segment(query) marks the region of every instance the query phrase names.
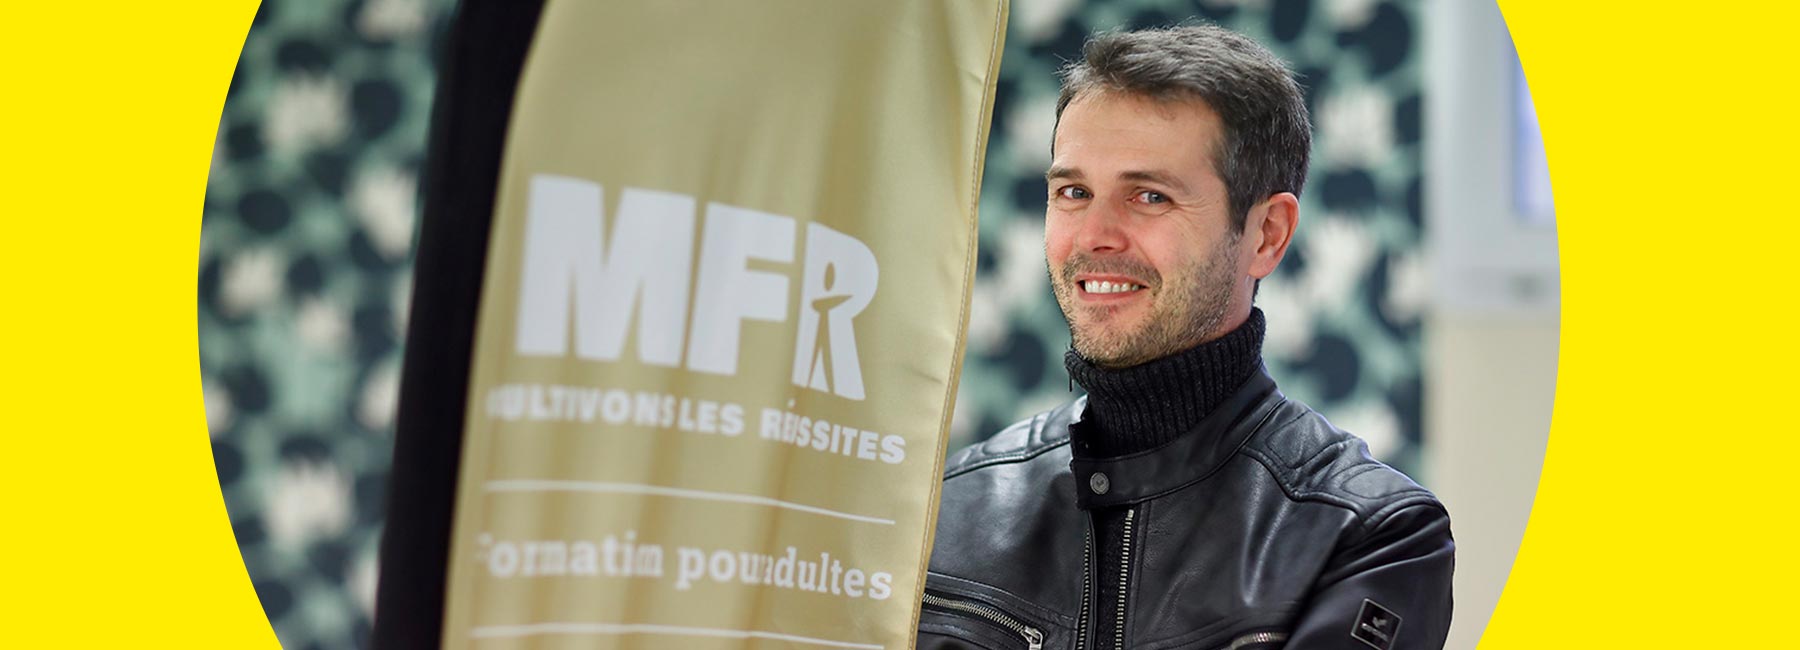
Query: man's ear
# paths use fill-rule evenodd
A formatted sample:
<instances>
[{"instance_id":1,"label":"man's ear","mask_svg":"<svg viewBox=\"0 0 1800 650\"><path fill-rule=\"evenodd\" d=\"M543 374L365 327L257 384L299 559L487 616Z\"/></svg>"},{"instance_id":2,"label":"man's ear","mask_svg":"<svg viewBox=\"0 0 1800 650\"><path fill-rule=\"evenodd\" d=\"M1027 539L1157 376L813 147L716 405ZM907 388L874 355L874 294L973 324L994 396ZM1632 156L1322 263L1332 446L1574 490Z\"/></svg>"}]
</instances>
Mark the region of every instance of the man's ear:
<instances>
[{"instance_id":1,"label":"man's ear","mask_svg":"<svg viewBox=\"0 0 1800 650\"><path fill-rule=\"evenodd\" d=\"M1245 228L1254 230L1251 239L1254 244L1249 272L1252 277L1259 279L1265 278L1273 272L1283 258L1298 224L1299 218L1297 197L1291 192L1282 192L1273 195L1251 211L1250 218L1246 220Z\"/></svg>"}]
</instances>

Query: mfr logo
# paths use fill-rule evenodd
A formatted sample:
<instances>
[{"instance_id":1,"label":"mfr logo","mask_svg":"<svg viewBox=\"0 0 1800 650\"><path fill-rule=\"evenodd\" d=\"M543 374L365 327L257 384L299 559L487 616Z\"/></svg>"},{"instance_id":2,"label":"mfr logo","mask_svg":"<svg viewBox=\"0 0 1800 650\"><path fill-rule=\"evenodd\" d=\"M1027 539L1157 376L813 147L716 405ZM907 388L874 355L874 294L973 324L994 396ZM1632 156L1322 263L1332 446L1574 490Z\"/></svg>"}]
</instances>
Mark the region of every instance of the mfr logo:
<instances>
[{"instance_id":1,"label":"mfr logo","mask_svg":"<svg viewBox=\"0 0 1800 650\"><path fill-rule=\"evenodd\" d=\"M868 306L877 288L878 267L872 251L863 242L818 223L806 224L799 304L788 305L790 274L749 268L750 260L792 264L799 236L794 218L713 202L707 204L695 265L696 199L687 195L637 188L623 188L609 231L603 211L603 188L595 182L541 173L530 179L515 350L521 355L560 356L567 355L572 321L577 358L610 362L621 358L634 313L637 317L637 359L647 364L725 375L737 374L743 321L796 322L792 383L856 400L865 398L853 320Z\"/></svg>"}]
</instances>

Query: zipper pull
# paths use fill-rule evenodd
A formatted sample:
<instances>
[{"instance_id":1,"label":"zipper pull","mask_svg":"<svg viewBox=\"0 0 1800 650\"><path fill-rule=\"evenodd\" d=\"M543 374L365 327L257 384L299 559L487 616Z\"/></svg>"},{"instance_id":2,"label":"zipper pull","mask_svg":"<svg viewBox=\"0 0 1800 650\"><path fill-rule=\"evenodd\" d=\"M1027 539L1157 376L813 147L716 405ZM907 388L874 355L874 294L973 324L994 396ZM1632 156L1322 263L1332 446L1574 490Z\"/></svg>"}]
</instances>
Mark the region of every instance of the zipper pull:
<instances>
[{"instance_id":1,"label":"zipper pull","mask_svg":"<svg viewBox=\"0 0 1800 650\"><path fill-rule=\"evenodd\" d=\"M1019 635L1027 641L1029 650L1042 650L1044 637L1041 631L1014 618L986 604L964 601L942 597L928 591L923 594L922 604L963 612L994 623Z\"/></svg>"}]
</instances>

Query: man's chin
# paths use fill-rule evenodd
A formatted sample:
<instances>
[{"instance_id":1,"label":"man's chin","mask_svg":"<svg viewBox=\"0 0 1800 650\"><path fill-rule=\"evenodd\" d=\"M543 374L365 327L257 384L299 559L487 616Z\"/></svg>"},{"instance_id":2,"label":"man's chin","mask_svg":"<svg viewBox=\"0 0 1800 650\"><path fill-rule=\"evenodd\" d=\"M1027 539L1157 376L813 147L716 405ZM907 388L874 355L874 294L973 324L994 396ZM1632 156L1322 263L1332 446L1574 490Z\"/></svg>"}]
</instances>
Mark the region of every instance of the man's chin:
<instances>
[{"instance_id":1,"label":"man's chin","mask_svg":"<svg viewBox=\"0 0 1800 650\"><path fill-rule=\"evenodd\" d=\"M1081 357L1098 366L1109 368L1122 368L1140 364L1149 360L1140 347L1120 338L1107 338L1075 336L1073 346L1075 350Z\"/></svg>"},{"instance_id":2,"label":"man's chin","mask_svg":"<svg viewBox=\"0 0 1800 650\"><path fill-rule=\"evenodd\" d=\"M1137 354L1104 354L1098 357L1083 353L1077 348L1077 353L1090 363L1101 368L1115 370L1135 367L1153 359Z\"/></svg>"}]
</instances>

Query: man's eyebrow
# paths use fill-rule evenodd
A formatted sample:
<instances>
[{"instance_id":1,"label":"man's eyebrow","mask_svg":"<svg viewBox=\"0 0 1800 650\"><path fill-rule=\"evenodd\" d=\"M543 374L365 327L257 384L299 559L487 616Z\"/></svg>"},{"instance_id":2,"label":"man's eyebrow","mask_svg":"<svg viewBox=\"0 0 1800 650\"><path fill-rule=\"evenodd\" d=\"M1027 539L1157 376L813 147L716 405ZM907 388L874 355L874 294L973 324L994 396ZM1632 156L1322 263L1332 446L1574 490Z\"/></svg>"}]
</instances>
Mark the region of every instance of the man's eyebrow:
<instances>
[{"instance_id":1,"label":"man's eyebrow","mask_svg":"<svg viewBox=\"0 0 1800 650\"><path fill-rule=\"evenodd\" d=\"M1190 189L1176 176L1165 172L1152 170L1134 170L1122 172L1118 175L1119 179L1125 181L1155 183L1171 187L1182 193L1190 193ZM1061 179L1082 180L1085 176L1082 171L1076 168L1053 166L1044 174L1047 182Z\"/></svg>"},{"instance_id":2,"label":"man's eyebrow","mask_svg":"<svg viewBox=\"0 0 1800 650\"><path fill-rule=\"evenodd\" d=\"M1184 194L1190 193L1189 188L1174 175L1158 171L1126 171L1119 174L1121 180L1147 182L1155 183L1171 187Z\"/></svg>"}]
</instances>

